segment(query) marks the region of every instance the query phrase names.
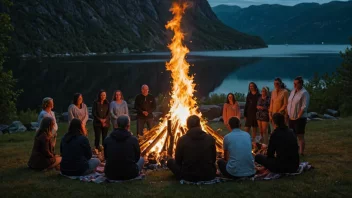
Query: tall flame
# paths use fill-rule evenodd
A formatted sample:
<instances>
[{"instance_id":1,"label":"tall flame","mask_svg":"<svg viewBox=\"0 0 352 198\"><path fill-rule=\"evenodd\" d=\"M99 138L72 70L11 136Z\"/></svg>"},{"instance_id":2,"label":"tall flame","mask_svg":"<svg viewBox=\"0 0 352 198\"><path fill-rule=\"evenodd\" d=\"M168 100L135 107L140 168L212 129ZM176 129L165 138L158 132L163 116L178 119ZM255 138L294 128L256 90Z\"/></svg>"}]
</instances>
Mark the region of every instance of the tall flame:
<instances>
[{"instance_id":1,"label":"tall flame","mask_svg":"<svg viewBox=\"0 0 352 198\"><path fill-rule=\"evenodd\" d=\"M190 64L185 60L186 56L189 52L189 49L183 45L184 35L181 29L181 23L184 12L188 5L187 3L179 4L174 2L170 10L174 16L172 20L167 23L166 28L171 29L174 33L171 44L167 45L171 51L172 57L170 61L166 63L166 69L171 72L171 76L173 80L172 85L170 105L170 111L157 127L155 127L145 135L144 140L140 141L141 150L144 154L154 152L158 154L166 150L171 148L172 154L175 147L175 143L177 142L178 138L185 134L187 130L186 121L190 115L198 115L201 119L201 125L204 130L212 135L216 140L217 147L218 151L222 150L222 136L218 134L207 125L205 120L201 118L201 114L198 109L196 101L194 97L195 85L193 81L194 77L188 75ZM168 133L168 120L171 120L171 134Z\"/></svg>"}]
</instances>

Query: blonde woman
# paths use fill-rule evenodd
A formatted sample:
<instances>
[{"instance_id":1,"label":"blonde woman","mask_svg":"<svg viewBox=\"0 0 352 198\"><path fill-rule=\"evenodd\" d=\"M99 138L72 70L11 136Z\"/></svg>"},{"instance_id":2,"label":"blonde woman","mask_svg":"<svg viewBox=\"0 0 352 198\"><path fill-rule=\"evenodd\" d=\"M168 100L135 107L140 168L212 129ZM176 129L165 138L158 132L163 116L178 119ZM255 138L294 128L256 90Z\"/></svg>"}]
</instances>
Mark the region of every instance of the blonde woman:
<instances>
[{"instance_id":1,"label":"blonde woman","mask_svg":"<svg viewBox=\"0 0 352 198\"><path fill-rule=\"evenodd\" d=\"M269 115L270 100L269 93L269 88L267 87L263 87L261 91L261 96L258 100L257 105L257 111L256 116L260 132L263 139L263 143L267 145L268 143L268 135Z\"/></svg>"},{"instance_id":2,"label":"blonde woman","mask_svg":"<svg viewBox=\"0 0 352 198\"><path fill-rule=\"evenodd\" d=\"M118 117L122 115L126 115L127 116L129 115L127 102L125 101L122 93L120 90L116 90L113 95L112 101L110 104L110 108L111 122L113 126L113 128L117 128L117 124L116 122Z\"/></svg>"},{"instance_id":3,"label":"blonde woman","mask_svg":"<svg viewBox=\"0 0 352 198\"><path fill-rule=\"evenodd\" d=\"M43 118L48 117L52 118L53 119L52 136L52 143L54 148L55 148L56 142L57 133L58 127L56 120L55 114L52 110L54 107L54 102L52 98L48 97L47 97L43 99L42 104L42 110L39 115L38 118L38 122L40 126L43 119Z\"/></svg>"},{"instance_id":4,"label":"blonde woman","mask_svg":"<svg viewBox=\"0 0 352 198\"><path fill-rule=\"evenodd\" d=\"M276 78L274 82L274 87L276 88L272 91L271 95L270 106L269 112L270 120L272 120L272 115L276 113L280 113L286 117L287 118L287 110L288 98L289 94L286 88L286 86L282 81L280 78ZM286 125L287 123L287 119L286 120Z\"/></svg>"}]
</instances>

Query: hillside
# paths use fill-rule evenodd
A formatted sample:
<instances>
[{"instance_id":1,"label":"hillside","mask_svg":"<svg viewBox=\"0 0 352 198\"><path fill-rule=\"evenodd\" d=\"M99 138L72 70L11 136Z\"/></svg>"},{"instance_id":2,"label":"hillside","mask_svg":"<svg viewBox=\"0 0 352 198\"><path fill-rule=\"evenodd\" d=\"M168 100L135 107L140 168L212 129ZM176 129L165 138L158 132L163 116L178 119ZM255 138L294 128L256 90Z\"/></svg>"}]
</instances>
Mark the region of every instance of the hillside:
<instances>
[{"instance_id":1,"label":"hillside","mask_svg":"<svg viewBox=\"0 0 352 198\"><path fill-rule=\"evenodd\" d=\"M222 5L214 7L213 10L221 21L227 25L238 30L246 33L260 36L267 44L281 44L285 43L302 44L326 43L339 44L347 44L351 35L352 37L352 1L344 2L336 1L320 5L316 3L304 3L294 6L268 5L252 6L242 9L237 6L230 6Z\"/></svg>"},{"instance_id":2,"label":"hillside","mask_svg":"<svg viewBox=\"0 0 352 198\"><path fill-rule=\"evenodd\" d=\"M172 0L81 0L77 1L65 0L54 0L50 1L44 0L29 1L25 0L16 0L9 11L15 28L13 36L13 42L10 52L18 54L34 54L38 56L56 53L116 52L129 51L144 51L165 50L172 34L165 29L165 25L172 16L169 10ZM188 9L184 22L184 29L187 34L186 39L187 44L192 50L225 49L252 48L267 47L260 38L241 33L226 26L219 21L206 0L191 0L192 7Z\"/></svg>"}]
</instances>

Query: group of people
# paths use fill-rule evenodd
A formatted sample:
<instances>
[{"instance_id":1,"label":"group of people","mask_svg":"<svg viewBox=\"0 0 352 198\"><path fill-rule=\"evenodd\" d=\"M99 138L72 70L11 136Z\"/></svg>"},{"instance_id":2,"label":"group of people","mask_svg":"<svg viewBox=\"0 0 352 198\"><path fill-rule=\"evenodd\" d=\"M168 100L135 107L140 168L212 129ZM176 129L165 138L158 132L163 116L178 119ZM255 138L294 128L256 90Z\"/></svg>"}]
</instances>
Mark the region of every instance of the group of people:
<instances>
[{"instance_id":1,"label":"group of people","mask_svg":"<svg viewBox=\"0 0 352 198\"><path fill-rule=\"evenodd\" d=\"M260 95L255 83L250 83L244 112L245 120L245 131L241 131L240 110L233 94L228 95L227 102L224 106L224 122L231 132L225 136L223 141L224 158L217 161L218 167L223 176L235 179L254 176L255 172L255 166L254 161L274 172L279 173L295 172L299 164L299 154L303 154L304 148L304 140L300 139L304 134L309 100L309 96L303 85L303 80L300 76L294 80L294 89L288 97L288 92L280 79L275 79L275 88L270 97L268 88L263 88ZM43 98L43 108L38 117L40 127L36 133L32 153L27 166L33 169L44 170L54 168L59 168L62 174L70 176L78 176L92 173L101 162L96 158L92 158L92 151L87 135L86 123L88 119L88 111L86 106L83 102L82 94L74 94L73 102L69 107L69 126L68 131L62 138L60 146L60 156L55 155L55 146L58 126L53 111L54 103L52 98ZM144 159L141 155L138 139L130 131L130 121L127 104L123 99L122 91L114 91L113 100L110 104L106 98L106 91L100 91L92 109L95 138L94 144L96 149L104 149L104 156L106 161L105 172L107 178L114 180L129 180L139 175L144 163ZM187 133L178 140L175 152L175 159L169 159L167 165L177 178L192 181L204 181L213 179L216 175L216 152L215 139L201 128L200 117L193 115L187 119ZM156 107L155 98L149 94L149 89L147 85L142 85L141 94L135 98L135 108L137 112L137 134L143 135L143 128L146 123L149 129L153 127L153 112ZM252 156L252 141L258 125L263 133L270 121L274 129L267 144L262 145L267 148L267 156L261 155ZM113 124L113 131L107 136L110 124ZM100 138L101 134L103 138L103 146L100 145ZM252 127L252 139L248 132ZM297 143L297 135L299 140L300 147Z\"/></svg>"},{"instance_id":2,"label":"group of people","mask_svg":"<svg viewBox=\"0 0 352 198\"><path fill-rule=\"evenodd\" d=\"M249 91L247 95L244 110L244 114L245 124L244 129L248 132L252 131L252 141L254 141L257 135L257 130L259 129L263 143L267 145L269 141L268 128L271 123L273 126L273 115L278 112L284 116L286 125L293 129L297 136L299 142L300 154L304 156L305 141L304 139L305 127L307 120L307 110L309 103L309 95L307 91L303 86L304 82L302 77L296 77L294 80L294 90L292 90L290 94L285 85L279 77L274 80L274 85L275 89L270 94L269 87L263 87L260 94L255 82L251 82L249 85ZM239 104L236 100L234 94L230 93L227 96L227 100L223 108L223 119L224 123L229 130L231 130L229 123L229 118L234 117L241 118L241 113Z\"/></svg>"}]
</instances>

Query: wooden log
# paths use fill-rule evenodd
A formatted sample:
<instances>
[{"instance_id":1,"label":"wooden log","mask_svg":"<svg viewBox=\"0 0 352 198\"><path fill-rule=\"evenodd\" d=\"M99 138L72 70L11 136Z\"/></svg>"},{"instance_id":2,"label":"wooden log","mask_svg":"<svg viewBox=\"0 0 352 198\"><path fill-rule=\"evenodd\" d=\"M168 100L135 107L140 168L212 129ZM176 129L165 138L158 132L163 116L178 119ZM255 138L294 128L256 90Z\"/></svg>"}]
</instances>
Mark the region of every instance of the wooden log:
<instances>
[{"instance_id":1,"label":"wooden log","mask_svg":"<svg viewBox=\"0 0 352 198\"><path fill-rule=\"evenodd\" d=\"M165 134L166 132L167 134L167 130L163 130L163 131L159 133L159 134L147 148L142 152L142 156L146 155L146 153L150 151L159 141Z\"/></svg>"}]
</instances>

